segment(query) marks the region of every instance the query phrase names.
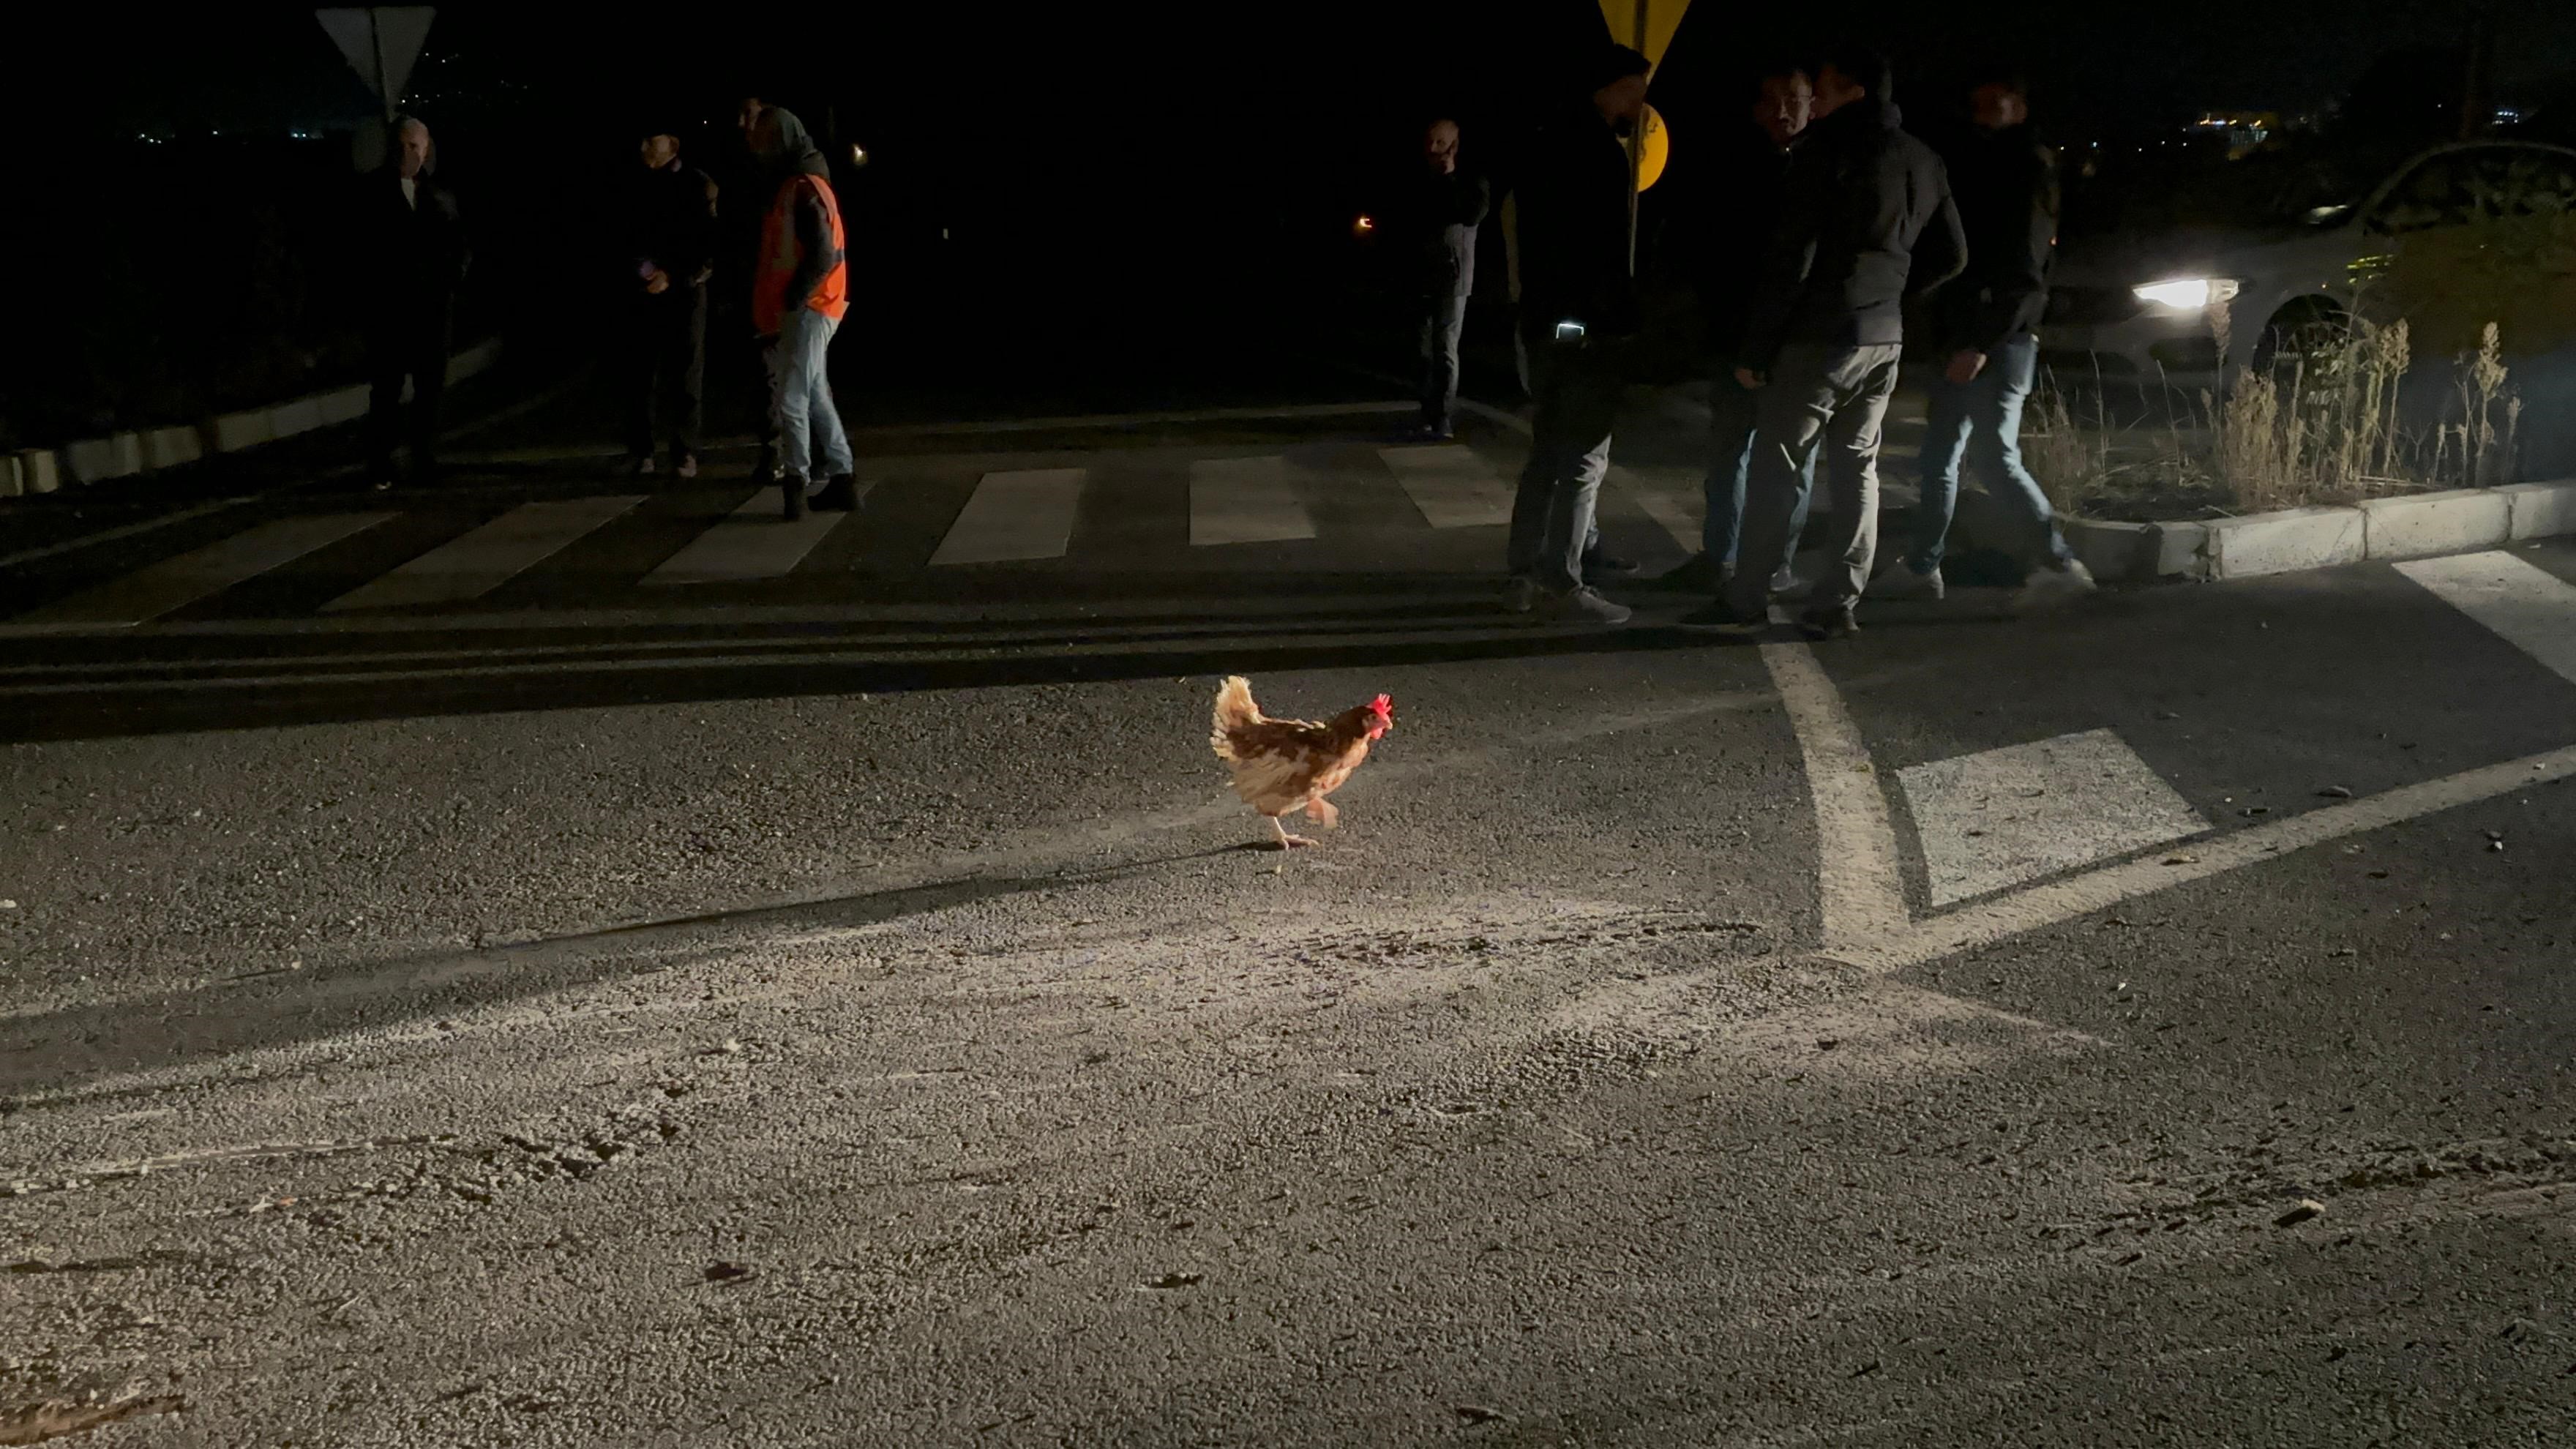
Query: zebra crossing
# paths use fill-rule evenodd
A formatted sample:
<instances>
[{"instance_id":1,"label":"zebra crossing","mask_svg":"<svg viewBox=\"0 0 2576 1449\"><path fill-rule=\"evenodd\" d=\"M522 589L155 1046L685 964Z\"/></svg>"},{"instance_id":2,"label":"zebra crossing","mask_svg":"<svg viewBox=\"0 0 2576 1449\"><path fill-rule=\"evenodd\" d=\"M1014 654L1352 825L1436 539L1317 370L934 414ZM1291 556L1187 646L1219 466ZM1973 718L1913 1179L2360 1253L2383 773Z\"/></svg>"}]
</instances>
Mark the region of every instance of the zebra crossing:
<instances>
[{"instance_id":1,"label":"zebra crossing","mask_svg":"<svg viewBox=\"0 0 2576 1449\"><path fill-rule=\"evenodd\" d=\"M1462 444L1382 447L1345 443L1287 450L1186 457L1151 452L1091 454L1085 462L1030 458L1049 466L980 466L1009 459L895 461L862 482L860 509L782 520L775 490L736 483L475 505L444 494L258 520L225 515L143 539L102 540L97 559L32 583L0 576L0 635L130 629L168 621L301 615L345 619L491 606L493 599L684 609L712 597L746 598L722 587L900 575L930 586L1003 568L1123 577L1219 569L1491 575L1498 567L1518 461ZM1653 541L1658 523L1677 554L1697 535L1697 480L1672 469L1615 475L1603 506Z\"/></svg>"}]
</instances>

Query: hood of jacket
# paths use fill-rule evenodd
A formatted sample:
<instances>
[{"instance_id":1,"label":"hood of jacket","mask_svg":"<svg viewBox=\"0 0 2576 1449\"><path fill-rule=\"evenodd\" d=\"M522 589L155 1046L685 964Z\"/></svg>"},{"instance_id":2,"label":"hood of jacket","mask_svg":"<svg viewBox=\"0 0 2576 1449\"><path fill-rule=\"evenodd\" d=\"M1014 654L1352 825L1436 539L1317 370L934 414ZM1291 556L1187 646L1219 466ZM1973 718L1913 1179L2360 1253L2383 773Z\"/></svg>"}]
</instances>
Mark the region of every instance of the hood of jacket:
<instances>
[{"instance_id":1,"label":"hood of jacket","mask_svg":"<svg viewBox=\"0 0 2576 1449\"><path fill-rule=\"evenodd\" d=\"M811 175L828 180L827 163L818 145L804 123L792 111L774 107L767 115L776 128L776 148L762 157L763 164L773 180L784 181L800 174Z\"/></svg>"}]
</instances>

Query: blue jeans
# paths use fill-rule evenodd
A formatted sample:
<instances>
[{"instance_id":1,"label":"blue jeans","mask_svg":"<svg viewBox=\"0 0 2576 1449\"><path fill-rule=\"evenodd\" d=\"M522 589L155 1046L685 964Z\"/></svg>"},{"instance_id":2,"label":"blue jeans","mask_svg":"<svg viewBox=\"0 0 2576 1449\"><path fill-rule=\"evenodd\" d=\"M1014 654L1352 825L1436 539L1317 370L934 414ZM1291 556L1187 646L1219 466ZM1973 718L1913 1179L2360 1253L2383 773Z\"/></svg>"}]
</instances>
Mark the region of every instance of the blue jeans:
<instances>
[{"instance_id":1,"label":"blue jeans","mask_svg":"<svg viewBox=\"0 0 2576 1449\"><path fill-rule=\"evenodd\" d=\"M1540 341L1529 348L1534 404L1532 448L1519 481L1508 537L1507 569L1513 576L1531 579L1549 593L1562 595L1583 586L1583 556L1593 536L1598 493L1607 469L1621 381L1597 352Z\"/></svg>"},{"instance_id":2,"label":"blue jeans","mask_svg":"<svg viewBox=\"0 0 2576 1449\"><path fill-rule=\"evenodd\" d=\"M839 323L808 307L793 309L783 320L780 334L772 340L765 354L771 389L771 419L777 435L780 472L807 480L854 473L854 457L829 387L826 365L828 347ZM820 474L810 467L819 454Z\"/></svg>"},{"instance_id":3,"label":"blue jeans","mask_svg":"<svg viewBox=\"0 0 2576 1449\"><path fill-rule=\"evenodd\" d=\"M1906 561L1916 572L1927 573L1939 566L1956 509L1963 455L1973 454L1989 492L2010 520L2017 536L2004 542L2022 563L2063 562L2073 557L2046 498L2022 461L2018 440L2024 408L2035 381L2038 346L2035 336L2023 332L1990 353L1985 369L1969 384L1937 383L1930 402L1927 434L1920 456L1921 500L1917 508L1914 541Z\"/></svg>"},{"instance_id":4,"label":"blue jeans","mask_svg":"<svg viewBox=\"0 0 2576 1449\"><path fill-rule=\"evenodd\" d=\"M1760 393L1742 388L1728 368L1711 381L1711 461L1704 485L1706 509L1703 531L1703 550L1711 562L1730 566L1737 561L1755 435L1758 428ZM1808 495L1801 495L1790 523L1791 550L1804 531L1809 507Z\"/></svg>"}]
</instances>

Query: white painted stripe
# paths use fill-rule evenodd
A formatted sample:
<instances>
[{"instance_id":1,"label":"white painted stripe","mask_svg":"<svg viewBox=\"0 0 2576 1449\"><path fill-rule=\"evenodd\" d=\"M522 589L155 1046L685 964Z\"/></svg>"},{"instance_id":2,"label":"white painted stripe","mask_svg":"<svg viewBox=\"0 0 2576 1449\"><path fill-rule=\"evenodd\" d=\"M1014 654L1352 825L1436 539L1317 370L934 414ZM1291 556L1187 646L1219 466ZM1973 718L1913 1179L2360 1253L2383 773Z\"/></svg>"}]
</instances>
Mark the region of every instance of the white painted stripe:
<instances>
[{"instance_id":1,"label":"white painted stripe","mask_svg":"<svg viewBox=\"0 0 2576 1449\"><path fill-rule=\"evenodd\" d=\"M1942 907L2201 833L2208 823L2111 729L2100 729L1908 767L1897 772L1923 848L1930 905Z\"/></svg>"},{"instance_id":2,"label":"white painted stripe","mask_svg":"<svg viewBox=\"0 0 2576 1449\"><path fill-rule=\"evenodd\" d=\"M208 546L139 570L21 616L16 622L31 625L130 625L146 621L210 596L397 516L389 512L297 516L260 525Z\"/></svg>"},{"instance_id":3,"label":"white painted stripe","mask_svg":"<svg viewBox=\"0 0 2576 1449\"><path fill-rule=\"evenodd\" d=\"M1079 499L1088 476L1087 468L1061 468L986 473L929 562L934 566L1054 558L1066 553Z\"/></svg>"},{"instance_id":4,"label":"white painted stripe","mask_svg":"<svg viewBox=\"0 0 2576 1449\"><path fill-rule=\"evenodd\" d=\"M481 597L633 508L644 499L638 495L534 502L523 505L372 580L324 605L325 612L466 602Z\"/></svg>"},{"instance_id":5,"label":"white painted stripe","mask_svg":"<svg viewBox=\"0 0 2576 1449\"><path fill-rule=\"evenodd\" d=\"M1489 464L1468 447L1453 444L1423 447L1379 448L1378 453L1434 529L1503 525L1510 521L1515 490L1500 479Z\"/></svg>"},{"instance_id":6,"label":"white painted stripe","mask_svg":"<svg viewBox=\"0 0 2576 1449\"><path fill-rule=\"evenodd\" d=\"M2493 551L2396 563L2397 570L2570 681L2576 681L2576 586L2508 552Z\"/></svg>"},{"instance_id":7,"label":"white painted stripe","mask_svg":"<svg viewBox=\"0 0 2576 1449\"><path fill-rule=\"evenodd\" d=\"M775 578L789 574L828 534L855 514L846 512L811 512L803 519L789 523L781 514L782 498L776 487L760 488L733 513L711 526L643 579L643 584L655 586ZM857 486L862 498L875 485L873 479L860 479Z\"/></svg>"},{"instance_id":8,"label":"white painted stripe","mask_svg":"<svg viewBox=\"0 0 2576 1449\"><path fill-rule=\"evenodd\" d=\"M252 495L208 503L134 523L111 528L53 544L31 548L0 556L0 568L43 559L121 538L137 535L252 502L262 495Z\"/></svg>"},{"instance_id":9,"label":"white painted stripe","mask_svg":"<svg viewBox=\"0 0 2576 1449\"><path fill-rule=\"evenodd\" d=\"M916 424L885 424L851 431L854 437L900 436L927 433L980 434L1226 421L1285 420L1390 414L1418 411L1419 402L1371 402L1219 408L1202 410L1058 416L957 422L927 422Z\"/></svg>"},{"instance_id":10,"label":"white painted stripe","mask_svg":"<svg viewBox=\"0 0 2576 1449\"><path fill-rule=\"evenodd\" d=\"M1676 467L1652 467L1633 469L1614 464L1608 471L1609 481L1624 488L1659 526L1689 553L1696 554L1701 549L1705 511L1705 475L1702 470Z\"/></svg>"},{"instance_id":11,"label":"white painted stripe","mask_svg":"<svg viewBox=\"0 0 2576 1449\"><path fill-rule=\"evenodd\" d=\"M1317 530L1294 488L1294 471L1285 457L1273 455L1230 459L1204 459L1192 462L1190 482L1190 545L1196 546L1315 538Z\"/></svg>"},{"instance_id":12,"label":"white painted stripe","mask_svg":"<svg viewBox=\"0 0 2576 1449\"><path fill-rule=\"evenodd\" d=\"M1759 647L1800 744L1817 821L1822 935L1827 950L1866 942L1903 928L1909 919L1894 828L1867 749L1829 677L1804 643L1764 644Z\"/></svg>"},{"instance_id":13,"label":"white painted stripe","mask_svg":"<svg viewBox=\"0 0 2576 1449\"><path fill-rule=\"evenodd\" d=\"M1832 956L1855 966L1893 971L2066 921L2142 896L2256 864L2298 850L2541 785L2576 778L2576 746L2570 746L2319 809L2196 844L2180 854L2156 855L2016 892L1868 940L1827 948Z\"/></svg>"}]
</instances>

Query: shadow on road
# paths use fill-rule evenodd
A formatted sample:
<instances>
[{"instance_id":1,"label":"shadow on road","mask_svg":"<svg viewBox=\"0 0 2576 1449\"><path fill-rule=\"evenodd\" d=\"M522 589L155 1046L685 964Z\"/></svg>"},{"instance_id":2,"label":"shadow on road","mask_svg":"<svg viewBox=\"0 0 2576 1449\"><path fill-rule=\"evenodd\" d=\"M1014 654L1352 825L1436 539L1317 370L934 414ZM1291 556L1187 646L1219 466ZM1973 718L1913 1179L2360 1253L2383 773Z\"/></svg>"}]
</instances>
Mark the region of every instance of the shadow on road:
<instances>
[{"instance_id":1,"label":"shadow on road","mask_svg":"<svg viewBox=\"0 0 2576 1449\"><path fill-rule=\"evenodd\" d=\"M732 929L827 930L858 928L1035 891L1108 881L1166 864L1262 850L1260 841L1150 857L1084 871L957 878L859 894L624 923L599 929L474 950L429 952L303 969L268 969L177 991L17 1018L0 1033L0 1112L43 1108L155 1090L145 1087L86 1093L80 1087L115 1074L160 1072L218 1058L365 1031L387 1031L412 1022L671 968L698 950L724 950ZM12 1101L21 1094L42 1094L40 1102Z\"/></svg>"}]
</instances>

